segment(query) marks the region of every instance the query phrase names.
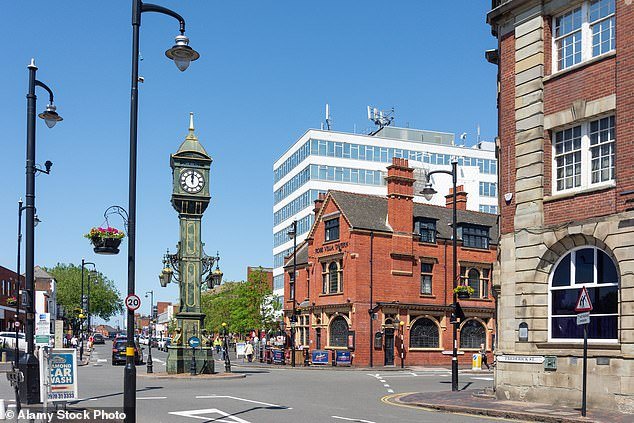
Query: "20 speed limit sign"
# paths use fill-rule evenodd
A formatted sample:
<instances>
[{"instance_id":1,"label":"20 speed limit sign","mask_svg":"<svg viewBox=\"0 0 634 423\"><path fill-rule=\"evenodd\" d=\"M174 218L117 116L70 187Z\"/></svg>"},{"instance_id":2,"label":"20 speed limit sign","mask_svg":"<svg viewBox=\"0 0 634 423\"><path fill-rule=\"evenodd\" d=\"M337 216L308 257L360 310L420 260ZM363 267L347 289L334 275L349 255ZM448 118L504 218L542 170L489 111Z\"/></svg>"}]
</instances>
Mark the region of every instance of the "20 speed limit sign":
<instances>
[{"instance_id":1,"label":"20 speed limit sign","mask_svg":"<svg viewBox=\"0 0 634 423\"><path fill-rule=\"evenodd\" d=\"M135 294L131 294L126 297L125 302L126 307L131 311L135 311L136 310L140 307L141 303L141 302L140 298L136 295Z\"/></svg>"}]
</instances>

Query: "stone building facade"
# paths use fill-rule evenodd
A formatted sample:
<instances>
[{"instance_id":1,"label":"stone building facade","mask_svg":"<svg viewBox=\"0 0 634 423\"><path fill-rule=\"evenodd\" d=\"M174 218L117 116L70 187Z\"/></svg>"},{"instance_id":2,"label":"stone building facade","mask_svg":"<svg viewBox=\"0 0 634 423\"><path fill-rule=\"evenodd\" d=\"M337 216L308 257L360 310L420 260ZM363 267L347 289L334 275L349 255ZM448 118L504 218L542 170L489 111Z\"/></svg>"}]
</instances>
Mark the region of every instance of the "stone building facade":
<instances>
[{"instance_id":1,"label":"stone building facade","mask_svg":"<svg viewBox=\"0 0 634 423\"><path fill-rule=\"evenodd\" d=\"M563 403L578 407L581 401L583 328L576 325L575 304L582 286L586 286L594 306L589 326L588 405L634 412L634 152L632 137L634 129L634 3L629 0L495 0L487 17L499 48L487 53L487 60L498 65L498 87L500 187L500 230L499 257L494 278L500 282L496 391L499 397L519 400Z\"/></svg>"},{"instance_id":2,"label":"stone building facade","mask_svg":"<svg viewBox=\"0 0 634 423\"><path fill-rule=\"evenodd\" d=\"M401 365L413 365L447 365L451 364L453 282L451 226L452 219L453 195L448 196L447 207L414 203L413 170L405 159L393 159L392 165L387 168L387 196L381 196L335 191L320 196L315 203L315 221L306 240L298 245L296 261L297 273L293 279L293 256L285 261L285 296L284 307L286 327L290 329L294 298L297 322L294 326L296 346L310 350L351 351L353 366ZM495 301L492 290L492 270L496 252L497 219L494 215L466 210L467 193L457 187L459 285L471 285L475 290L471 298L458 301L464 314L458 325L459 363L471 365L472 356L484 343L490 356L494 344L495 324Z\"/></svg>"}]
</instances>

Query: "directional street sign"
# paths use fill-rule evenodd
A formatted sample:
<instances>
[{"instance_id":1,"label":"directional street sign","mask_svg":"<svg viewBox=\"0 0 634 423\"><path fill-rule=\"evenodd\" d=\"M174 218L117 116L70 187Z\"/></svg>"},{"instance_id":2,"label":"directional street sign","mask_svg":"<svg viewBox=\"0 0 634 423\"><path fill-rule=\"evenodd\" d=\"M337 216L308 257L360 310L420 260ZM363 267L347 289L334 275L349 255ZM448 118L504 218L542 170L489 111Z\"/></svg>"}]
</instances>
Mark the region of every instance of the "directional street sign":
<instances>
[{"instance_id":1,"label":"directional street sign","mask_svg":"<svg viewBox=\"0 0 634 423\"><path fill-rule=\"evenodd\" d=\"M576 321L577 325L582 325L591 323L590 322L590 313L588 312L584 312L577 314L577 316Z\"/></svg>"},{"instance_id":2,"label":"directional street sign","mask_svg":"<svg viewBox=\"0 0 634 423\"><path fill-rule=\"evenodd\" d=\"M577 313L584 312L588 312L594 310L588 293L585 286L584 286L581 291L575 307L575 312Z\"/></svg>"},{"instance_id":3,"label":"directional street sign","mask_svg":"<svg viewBox=\"0 0 634 423\"><path fill-rule=\"evenodd\" d=\"M128 310L133 311L137 310L140 306L141 305L141 301L139 297L135 294L131 294L127 296L125 300L125 304L128 309Z\"/></svg>"},{"instance_id":4,"label":"directional street sign","mask_svg":"<svg viewBox=\"0 0 634 423\"><path fill-rule=\"evenodd\" d=\"M195 336L193 336L189 338L188 343L191 348L195 348L199 347L201 342L199 338Z\"/></svg>"}]
</instances>

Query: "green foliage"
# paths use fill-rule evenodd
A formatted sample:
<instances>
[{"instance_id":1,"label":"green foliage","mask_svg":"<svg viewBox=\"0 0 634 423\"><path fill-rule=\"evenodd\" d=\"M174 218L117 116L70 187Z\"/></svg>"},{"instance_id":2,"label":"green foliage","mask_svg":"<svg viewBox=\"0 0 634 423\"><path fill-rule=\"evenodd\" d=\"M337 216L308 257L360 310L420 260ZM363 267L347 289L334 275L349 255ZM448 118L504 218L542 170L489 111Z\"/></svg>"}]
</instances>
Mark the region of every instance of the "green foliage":
<instances>
[{"instance_id":1,"label":"green foliage","mask_svg":"<svg viewBox=\"0 0 634 423\"><path fill-rule=\"evenodd\" d=\"M88 291L89 275L90 273L90 299L91 315L107 320L111 317L119 313L123 310L123 302L119 292L115 287L113 282L100 272L95 272L84 268L84 292L87 296ZM81 306L81 266L77 266L73 264L62 264L58 263L55 267L44 269L56 279L57 283L57 301L65 310L69 311Z\"/></svg>"},{"instance_id":2,"label":"green foliage","mask_svg":"<svg viewBox=\"0 0 634 423\"><path fill-rule=\"evenodd\" d=\"M218 333L223 322L227 323L228 331L242 333L252 329L270 328L274 325L275 311L280 307L273 301L272 293L267 281L266 273L261 270L257 270L251 274L247 282L227 282L213 290L202 293L202 310L206 314L205 327L211 332Z\"/></svg>"}]
</instances>

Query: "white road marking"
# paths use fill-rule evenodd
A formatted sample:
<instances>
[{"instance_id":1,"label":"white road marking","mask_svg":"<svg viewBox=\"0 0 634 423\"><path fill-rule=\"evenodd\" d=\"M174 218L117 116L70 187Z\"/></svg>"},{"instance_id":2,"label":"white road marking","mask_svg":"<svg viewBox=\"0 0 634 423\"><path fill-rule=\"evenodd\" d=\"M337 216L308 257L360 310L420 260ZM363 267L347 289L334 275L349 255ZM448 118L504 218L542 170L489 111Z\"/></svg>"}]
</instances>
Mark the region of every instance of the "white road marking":
<instances>
[{"instance_id":1,"label":"white road marking","mask_svg":"<svg viewBox=\"0 0 634 423\"><path fill-rule=\"evenodd\" d=\"M189 410L178 412L169 412L169 414L192 418L201 420L210 421L210 417L203 417L200 415L207 414L219 414L228 419L218 419L214 418L213 421L220 423L251 423L247 421L236 416L233 416L220 410L212 408L212 409Z\"/></svg>"},{"instance_id":2,"label":"white road marking","mask_svg":"<svg viewBox=\"0 0 634 423\"><path fill-rule=\"evenodd\" d=\"M387 388L391 387L390 386L389 384L384 384L383 386Z\"/></svg>"},{"instance_id":3,"label":"white road marking","mask_svg":"<svg viewBox=\"0 0 634 423\"><path fill-rule=\"evenodd\" d=\"M390 393L394 393L394 390L392 389L387 389L387 392Z\"/></svg>"},{"instance_id":4,"label":"white road marking","mask_svg":"<svg viewBox=\"0 0 634 423\"><path fill-rule=\"evenodd\" d=\"M135 399L140 400L154 400L165 399L168 397L164 396L159 396L155 397L138 397Z\"/></svg>"},{"instance_id":5,"label":"white road marking","mask_svg":"<svg viewBox=\"0 0 634 423\"><path fill-rule=\"evenodd\" d=\"M270 407L273 407L285 409L293 409L288 407L275 404L267 403L253 400L236 397L232 396L220 395L205 395L201 396L196 396L195 399L207 399L226 398L246 402L263 405Z\"/></svg>"},{"instance_id":6,"label":"white road marking","mask_svg":"<svg viewBox=\"0 0 634 423\"><path fill-rule=\"evenodd\" d=\"M351 421L361 423L376 423L371 421L355 418L350 418L338 416L331 416L332 418L337 419Z\"/></svg>"},{"instance_id":7,"label":"white road marking","mask_svg":"<svg viewBox=\"0 0 634 423\"><path fill-rule=\"evenodd\" d=\"M96 359L97 363L107 362L107 359L97 359L97 361Z\"/></svg>"},{"instance_id":8,"label":"white road marking","mask_svg":"<svg viewBox=\"0 0 634 423\"><path fill-rule=\"evenodd\" d=\"M383 383L387 382L383 379L378 380L382 383Z\"/></svg>"},{"instance_id":9,"label":"white road marking","mask_svg":"<svg viewBox=\"0 0 634 423\"><path fill-rule=\"evenodd\" d=\"M479 380L492 381L495 380L491 377L470 377L470 379Z\"/></svg>"},{"instance_id":10,"label":"white road marking","mask_svg":"<svg viewBox=\"0 0 634 423\"><path fill-rule=\"evenodd\" d=\"M152 362L153 360L153 362L157 362L161 364L165 364L165 361L163 361L159 359L153 358Z\"/></svg>"}]
</instances>

